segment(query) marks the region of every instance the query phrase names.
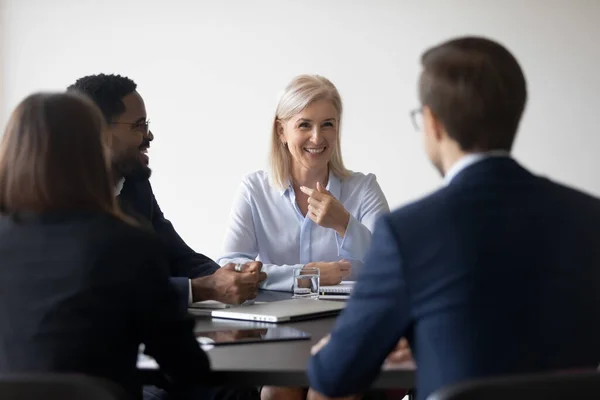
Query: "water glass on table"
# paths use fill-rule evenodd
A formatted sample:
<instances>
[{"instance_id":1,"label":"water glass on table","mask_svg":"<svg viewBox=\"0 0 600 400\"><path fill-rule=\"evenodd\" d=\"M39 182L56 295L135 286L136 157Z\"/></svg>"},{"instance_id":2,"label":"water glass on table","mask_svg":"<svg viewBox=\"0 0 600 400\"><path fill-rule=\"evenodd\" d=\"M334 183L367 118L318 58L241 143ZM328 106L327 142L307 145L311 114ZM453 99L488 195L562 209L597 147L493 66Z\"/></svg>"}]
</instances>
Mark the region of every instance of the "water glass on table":
<instances>
[{"instance_id":1,"label":"water glass on table","mask_svg":"<svg viewBox=\"0 0 600 400\"><path fill-rule=\"evenodd\" d=\"M300 298L317 299L319 298L320 282L320 270L317 268L297 268L292 272L294 273L293 290L293 298Z\"/></svg>"}]
</instances>

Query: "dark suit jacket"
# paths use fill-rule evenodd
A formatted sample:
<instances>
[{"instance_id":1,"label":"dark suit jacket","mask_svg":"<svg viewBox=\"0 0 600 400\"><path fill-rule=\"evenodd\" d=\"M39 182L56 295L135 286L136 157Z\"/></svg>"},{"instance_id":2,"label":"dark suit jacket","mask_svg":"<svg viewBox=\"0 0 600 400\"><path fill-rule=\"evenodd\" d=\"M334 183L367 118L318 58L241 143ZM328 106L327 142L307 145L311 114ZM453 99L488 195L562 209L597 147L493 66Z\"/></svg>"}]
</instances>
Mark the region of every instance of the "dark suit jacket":
<instances>
[{"instance_id":1,"label":"dark suit jacket","mask_svg":"<svg viewBox=\"0 0 600 400\"><path fill-rule=\"evenodd\" d=\"M146 180L138 181L126 180L118 198L123 211L145 224L150 224L166 248L171 275L171 282L175 286L179 296L180 311L186 311L188 306L189 292L189 279L212 274L219 269L219 265L209 258L192 250L177 233L170 221L165 218L157 202L152 190L150 182Z\"/></svg>"},{"instance_id":2,"label":"dark suit jacket","mask_svg":"<svg viewBox=\"0 0 600 400\"><path fill-rule=\"evenodd\" d=\"M402 336L408 336L417 366L417 397L422 399L438 388L471 378L549 370L596 367L600 359L600 200L531 174L510 158L491 158L469 166L455 177L448 186L423 199L383 217L377 224L369 253L351 299L336 325L330 343L310 362L309 375L312 386L330 397L362 392L375 379L385 358Z\"/></svg>"},{"instance_id":3,"label":"dark suit jacket","mask_svg":"<svg viewBox=\"0 0 600 400\"><path fill-rule=\"evenodd\" d=\"M90 212L58 212L43 215L23 217L17 224L11 217L0 217L0 373L37 372L78 372L108 378L120 384L136 397L141 397L141 383L137 374L136 363L140 344L145 343L146 353L152 355L176 385L186 386L209 370L208 359L199 347L192 331L194 321L179 319L177 296L168 280L169 272L161 243L153 234L127 224L111 216Z\"/></svg>"}]
</instances>

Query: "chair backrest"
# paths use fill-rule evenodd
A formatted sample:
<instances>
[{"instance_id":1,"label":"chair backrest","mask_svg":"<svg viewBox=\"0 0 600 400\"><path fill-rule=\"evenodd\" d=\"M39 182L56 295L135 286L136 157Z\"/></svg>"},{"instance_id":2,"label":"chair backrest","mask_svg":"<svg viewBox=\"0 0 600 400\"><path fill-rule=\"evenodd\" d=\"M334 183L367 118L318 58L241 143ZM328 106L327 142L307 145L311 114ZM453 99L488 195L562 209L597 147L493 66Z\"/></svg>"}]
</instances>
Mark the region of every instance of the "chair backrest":
<instances>
[{"instance_id":1,"label":"chair backrest","mask_svg":"<svg viewBox=\"0 0 600 400\"><path fill-rule=\"evenodd\" d=\"M462 383L439 390L429 396L426 400L556 400L560 399L579 400L600 400L600 373L596 371L584 372L565 372L485 379Z\"/></svg>"},{"instance_id":2,"label":"chair backrest","mask_svg":"<svg viewBox=\"0 0 600 400\"><path fill-rule=\"evenodd\" d=\"M0 375L0 400L36 400L40 399L49 400L124 400L129 399L123 388L107 380L76 374L65 374L45 373L43 374L14 374Z\"/></svg>"}]
</instances>

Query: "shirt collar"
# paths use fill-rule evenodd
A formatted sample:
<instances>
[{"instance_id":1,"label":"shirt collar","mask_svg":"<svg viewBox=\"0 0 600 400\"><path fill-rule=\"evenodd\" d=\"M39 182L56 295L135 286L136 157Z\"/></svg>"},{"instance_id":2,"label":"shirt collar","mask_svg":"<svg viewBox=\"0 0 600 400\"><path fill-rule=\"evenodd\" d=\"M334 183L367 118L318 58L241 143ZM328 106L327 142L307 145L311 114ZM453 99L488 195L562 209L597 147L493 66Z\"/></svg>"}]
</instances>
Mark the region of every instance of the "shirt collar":
<instances>
[{"instance_id":1,"label":"shirt collar","mask_svg":"<svg viewBox=\"0 0 600 400\"><path fill-rule=\"evenodd\" d=\"M115 187L115 196L119 196L123 188L124 183L125 179L123 178L121 178L117 183Z\"/></svg>"},{"instance_id":2,"label":"shirt collar","mask_svg":"<svg viewBox=\"0 0 600 400\"><path fill-rule=\"evenodd\" d=\"M328 182L326 189L332 194L334 198L338 199L340 198L341 190L341 180L336 176L330 172Z\"/></svg>"},{"instance_id":3,"label":"shirt collar","mask_svg":"<svg viewBox=\"0 0 600 400\"><path fill-rule=\"evenodd\" d=\"M285 187L279 189L280 196L281 196L285 195L288 191L293 190L291 182L291 181L288 177L287 184Z\"/></svg>"},{"instance_id":4,"label":"shirt collar","mask_svg":"<svg viewBox=\"0 0 600 400\"><path fill-rule=\"evenodd\" d=\"M494 157L510 157L510 153L504 150L492 150L492 151L476 153L470 153L462 157L454 163L444 176L444 184L447 185L461 172L470 166L486 159Z\"/></svg>"},{"instance_id":5,"label":"shirt collar","mask_svg":"<svg viewBox=\"0 0 600 400\"><path fill-rule=\"evenodd\" d=\"M339 198L341 193L341 180L330 171L329 173L328 182L326 188L335 198ZM290 178L287 181L287 186L279 190L281 196L282 196L289 192L293 192L293 188Z\"/></svg>"}]
</instances>

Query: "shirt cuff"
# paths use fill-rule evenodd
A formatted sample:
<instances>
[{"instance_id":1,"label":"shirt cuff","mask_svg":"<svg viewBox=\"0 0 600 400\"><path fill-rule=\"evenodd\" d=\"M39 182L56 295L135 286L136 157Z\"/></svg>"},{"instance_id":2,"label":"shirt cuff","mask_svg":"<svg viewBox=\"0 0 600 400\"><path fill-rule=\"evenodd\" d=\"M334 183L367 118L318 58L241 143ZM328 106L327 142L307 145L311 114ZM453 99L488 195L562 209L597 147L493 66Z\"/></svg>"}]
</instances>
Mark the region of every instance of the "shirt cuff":
<instances>
[{"instance_id":1,"label":"shirt cuff","mask_svg":"<svg viewBox=\"0 0 600 400\"><path fill-rule=\"evenodd\" d=\"M189 284L189 292L188 301L188 305L191 305L193 302L193 298L192 287L191 280L192 279L188 280Z\"/></svg>"},{"instance_id":2,"label":"shirt cuff","mask_svg":"<svg viewBox=\"0 0 600 400\"><path fill-rule=\"evenodd\" d=\"M262 272L266 272L267 276L266 280L259 284L259 288L265 290L288 292L293 292L294 277L293 274L294 269L303 267L303 264L297 264L295 265L284 265L280 266L274 265L263 265Z\"/></svg>"},{"instance_id":3,"label":"shirt cuff","mask_svg":"<svg viewBox=\"0 0 600 400\"><path fill-rule=\"evenodd\" d=\"M337 232L335 235L338 248L338 256L347 259L352 259L361 260L364 255L363 248L363 244L360 239L360 231L361 225L351 214L343 239Z\"/></svg>"}]
</instances>

